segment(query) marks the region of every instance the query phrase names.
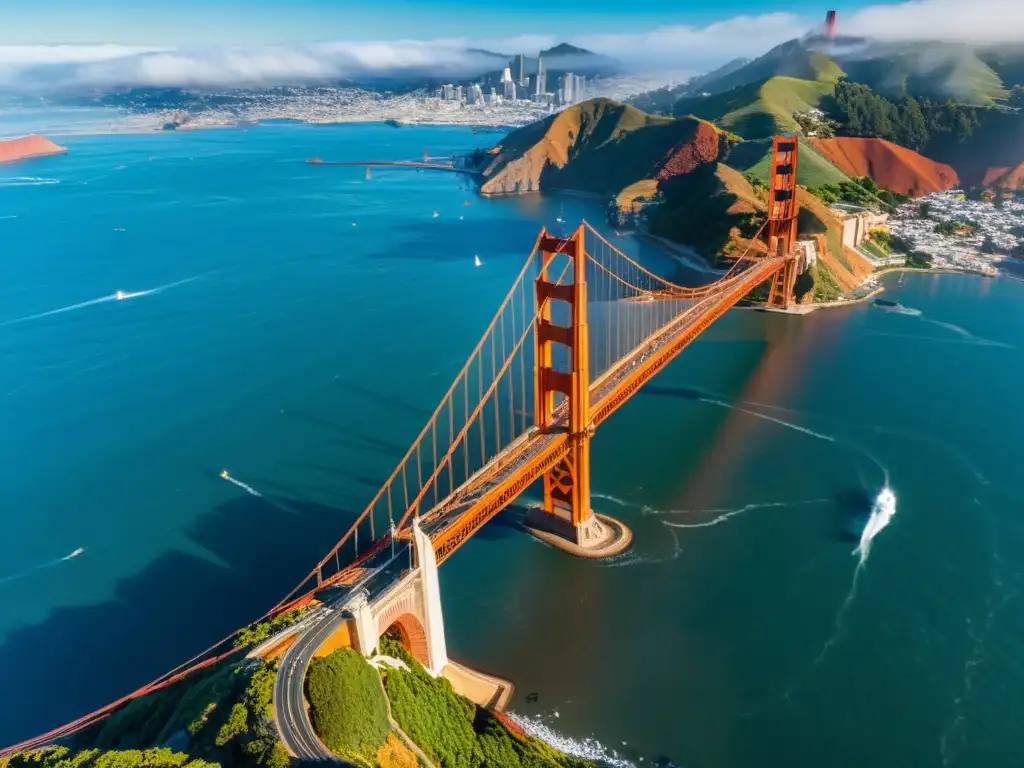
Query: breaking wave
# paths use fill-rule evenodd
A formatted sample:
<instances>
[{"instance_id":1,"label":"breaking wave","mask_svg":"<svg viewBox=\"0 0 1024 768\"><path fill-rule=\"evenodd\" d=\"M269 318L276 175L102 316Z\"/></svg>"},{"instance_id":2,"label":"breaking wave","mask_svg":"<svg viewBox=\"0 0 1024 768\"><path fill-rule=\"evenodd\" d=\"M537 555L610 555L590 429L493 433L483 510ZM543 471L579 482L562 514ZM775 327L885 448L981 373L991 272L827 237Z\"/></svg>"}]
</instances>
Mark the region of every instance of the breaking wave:
<instances>
[{"instance_id":1,"label":"breaking wave","mask_svg":"<svg viewBox=\"0 0 1024 768\"><path fill-rule=\"evenodd\" d=\"M539 716L527 716L508 710L507 716L528 734L571 756L592 761L615 768L635 768L636 764L622 757L615 750L610 749L594 738L574 739L556 731Z\"/></svg>"}]
</instances>

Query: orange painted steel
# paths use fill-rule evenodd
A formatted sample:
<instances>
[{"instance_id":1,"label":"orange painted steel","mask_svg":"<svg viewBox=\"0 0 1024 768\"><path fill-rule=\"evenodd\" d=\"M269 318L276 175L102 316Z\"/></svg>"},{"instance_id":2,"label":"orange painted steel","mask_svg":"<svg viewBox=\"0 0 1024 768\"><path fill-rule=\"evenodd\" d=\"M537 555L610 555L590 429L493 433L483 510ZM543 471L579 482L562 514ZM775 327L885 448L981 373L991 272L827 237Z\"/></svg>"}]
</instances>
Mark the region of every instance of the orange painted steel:
<instances>
[{"instance_id":1,"label":"orange painted steel","mask_svg":"<svg viewBox=\"0 0 1024 768\"><path fill-rule=\"evenodd\" d=\"M793 254L796 244L798 217L798 207L796 178L799 150L798 137L775 136L773 143L768 205L769 209L767 239L770 253L785 257ZM773 276L767 305L782 308L790 307L793 300L793 289L796 277L796 259L789 259L782 270Z\"/></svg>"},{"instance_id":2,"label":"orange painted steel","mask_svg":"<svg viewBox=\"0 0 1024 768\"><path fill-rule=\"evenodd\" d=\"M535 334L535 425L540 431L553 428L555 394L560 393L566 397L569 419L569 448L556 464L544 472L542 509L553 516L561 509L567 510L569 519L577 531L590 516L590 424L586 265L585 226L581 224L569 239L541 237L541 271L535 283L537 315ZM556 253L568 254L573 266L573 284L560 287L548 280L547 268ZM571 310L571 325L562 326L551 323L551 299L567 303ZM552 367L552 346L555 342L569 350L570 370L562 373Z\"/></svg>"},{"instance_id":3,"label":"orange painted steel","mask_svg":"<svg viewBox=\"0 0 1024 768\"><path fill-rule=\"evenodd\" d=\"M558 239L542 230L530 255L492 321L414 443L362 514L304 580L258 621L311 601L320 587L351 584L369 559L390 545L393 537L409 539L410 516L417 515L429 487L452 468L457 447L468 446L468 433L492 398L497 400L501 381L533 332L535 357L535 424L498 452L422 516L440 563L538 479L544 478L545 505L567 504L577 525L589 517L589 442L595 429L712 323L760 283L770 279L775 283L795 265L790 248L755 260L744 253L718 282L696 288L681 287L657 277L620 251L584 222L569 239ZM681 300L697 302L660 324L591 383L589 379L586 266L595 266L629 288L631 296L672 304ZM59 728L0 751L0 756L50 743L97 723L127 702L177 682L189 674L242 652L230 646L240 629L173 670L120 699ZM780 208L769 210L769 235L788 245L795 240L795 186L784 170L787 154L795 171L796 144L786 151L786 140L775 139L772 189L793 189L794 196L779 198ZM523 306L523 331L513 342L500 368L493 348L497 326L504 340L504 310L516 306L515 298L531 268L537 268L534 316L528 320ZM471 367L490 340L493 381L485 391L479 378L480 399L457 434L452 419L453 402L460 382L467 392ZM401 477L405 496L399 522L381 536L373 536L373 511L386 494L391 509L391 488ZM587 235L606 246L628 273L620 275L591 257L586 248ZM358 541L358 528L365 524L371 529L370 545L342 564L341 547ZM572 363L568 374L553 370L551 348L554 342L570 348ZM572 310L572 325L561 327L551 323L551 301L567 302ZM450 448L441 456L437 447L437 426L448 408ZM432 442L433 472L423 481L421 460L427 438ZM551 281L547 273L555 256L568 257L569 261L558 280ZM410 500L405 478L413 473L421 486ZM326 575L324 568L334 560L337 571ZM567 396L560 404L553 403L556 391ZM571 266L573 283L561 282ZM407 465L415 457L415 470Z\"/></svg>"}]
</instances>

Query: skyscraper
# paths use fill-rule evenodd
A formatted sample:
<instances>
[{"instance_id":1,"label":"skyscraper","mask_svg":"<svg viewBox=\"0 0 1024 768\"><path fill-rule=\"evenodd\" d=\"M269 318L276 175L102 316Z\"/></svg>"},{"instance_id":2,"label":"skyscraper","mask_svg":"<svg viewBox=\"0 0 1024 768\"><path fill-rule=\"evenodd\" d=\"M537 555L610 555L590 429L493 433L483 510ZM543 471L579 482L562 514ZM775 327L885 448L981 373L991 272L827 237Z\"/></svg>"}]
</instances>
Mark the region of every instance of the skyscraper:
<instances>
[{"instance_id":1,"label":"skyscraper","mask_svg":"<svg viewBox=\"0 0 1024 768\"><path fill-rule=\"evenodd\" d=\"M546 92L546 71L544 67L544 63L542 57L538 56L538 70L536 80L536 85L535 94L539 95Z\"/></svg>"},{"instance_id":2,"label":"skyscraper","mask_svg":"<svg viewBox=\"0 0 1024 768\"><path fill-rule=\"evenodd\" d=\"M559 96L562 104L567 105L575 103L574 91L575 83L573 73L568 72L563 75L561 79Z\"/></svg>"},{"instance_id":3,"label":"skyscraper","mask_svg":"<svg viewBox=\"0 0 1024 768\"><path fill-rule=\"evenodd\" d=\"M515 56L511 63L512 72L514 76L514 80L519 87L526 87L528 83L526 71L526 64L525 55L520 53Z\"/></svg>"},{"instance_id":4,"label":"skyscraper","mask_svg":"<svg viewBox=\"0 0 1024 768\"><path fill-rule=\"evenodd\" d=\"M581 102L587 99L586 90L586 82L585 77L577 75L574 78L574 85L573 98L576 103Z\"/></svg>"}]
</instances>

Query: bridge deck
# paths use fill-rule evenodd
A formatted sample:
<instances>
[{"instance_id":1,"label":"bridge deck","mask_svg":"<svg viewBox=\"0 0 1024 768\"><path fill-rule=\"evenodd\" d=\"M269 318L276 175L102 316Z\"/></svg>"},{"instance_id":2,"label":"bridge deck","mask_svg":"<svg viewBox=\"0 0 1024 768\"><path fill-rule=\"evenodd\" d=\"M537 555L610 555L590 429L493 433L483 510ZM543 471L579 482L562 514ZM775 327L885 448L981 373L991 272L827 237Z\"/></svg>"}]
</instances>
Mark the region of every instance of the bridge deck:
<instances>
[{"instance_id":1,"label":"bridge deck","mask_svg":"<svg viewBox=\"0 0 1024 768\"><path fill-rule=\"evenodd\" d=\"M567 413L564 404L556 410L552 425L545 431L533 427L519 440L491 459L485 467L447 499L425 515L421 524L434 543L439 563L448 557L478 529L508 504L568 452ZM590 386L591 408L595 426L605 419L707 327L755 286L772 275L782 264L782 259L766 259L727 290L702 299L666 327L653 334Z\"/></svg>"}]
</instances>

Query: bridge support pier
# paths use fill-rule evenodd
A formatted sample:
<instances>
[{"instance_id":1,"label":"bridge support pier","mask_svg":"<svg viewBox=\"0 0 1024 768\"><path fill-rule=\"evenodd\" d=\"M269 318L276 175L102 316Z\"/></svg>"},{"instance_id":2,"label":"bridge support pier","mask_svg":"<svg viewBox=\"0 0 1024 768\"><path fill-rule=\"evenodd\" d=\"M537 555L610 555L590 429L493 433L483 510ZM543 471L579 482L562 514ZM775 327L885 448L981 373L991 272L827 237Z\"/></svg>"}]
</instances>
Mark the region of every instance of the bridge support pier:
<instances>
[{"instance_id":1,"label":"bridge support pier","mask_svg":"<svg viewBox=\"0 0 1024 768\"><path fill-rule=\"evenodd\" d=\"M542 505L528 513L525 525L530 532L560 549L584 557L604 557L622 553L631 543L631 533L624 525L608 517L594 514L590 505L590 441L594 430L590 416L586 268L584 227L580 226L572 236L566 239L549 236L546 231L541 234L541 269L535 287L537 313L535 363L535 423L544 430L554 428L555 398L560 394L568 401L569 451L543 478L544 494ZM557 254L566 256L573 261L573 284L561 285L549 280L548 267ZM551 304L554 300L567 303L571 310L571 326L563 326L552 323ZM558 343L569 349L570 371L558 371L553 364L552 345Z\"/></svg>"}]
</instances>

